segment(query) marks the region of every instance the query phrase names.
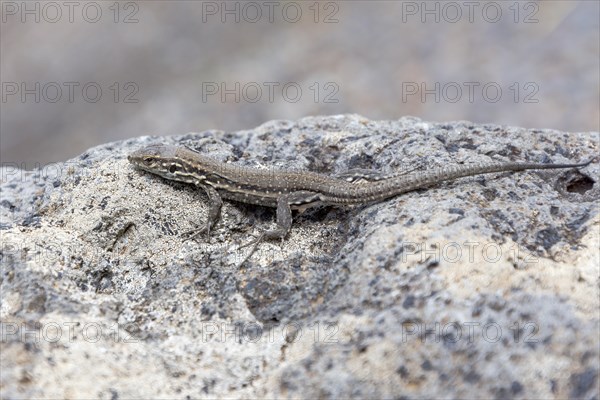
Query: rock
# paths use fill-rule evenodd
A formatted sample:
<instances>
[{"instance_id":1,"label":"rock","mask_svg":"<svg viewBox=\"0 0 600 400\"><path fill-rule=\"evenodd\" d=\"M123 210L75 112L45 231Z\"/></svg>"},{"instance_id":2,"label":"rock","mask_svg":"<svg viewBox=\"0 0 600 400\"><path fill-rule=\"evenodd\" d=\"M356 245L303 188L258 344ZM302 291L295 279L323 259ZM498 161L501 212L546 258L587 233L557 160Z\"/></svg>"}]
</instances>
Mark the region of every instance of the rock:
<instances>
[{"instance_id":1,"label":"rock","mask_svg":"<svg viewBox=\"0 0 600 400\"><path fill-rule=\"evenodd\" d=\"M170 137L142 137L99 146L72 160L30 172L4 166L0 202L2 323L2 397L95 397L106 398L261 397L544 398L598 398L599 346L599 161L579 170L547 170L466 178L410 193L367 207L314 209L296 217L287 239L261 244L255 254L243 263L249 249L238 247L274 225L274 211L225 201L221 220L208 237L184 241L179 235L204 223L207 207L204 192L132 168L125 156L139 147L156 142L186 144L221 160L252 166L311 170L334 175L354 167L390 171L494 160L550 162L578 162L598 155L599 133L569 133L459 122L438 124L407 117L396 121L371 121L355 114L269 122L255 129L237 132L210 131Z\"/></svg>"}]
</instances>

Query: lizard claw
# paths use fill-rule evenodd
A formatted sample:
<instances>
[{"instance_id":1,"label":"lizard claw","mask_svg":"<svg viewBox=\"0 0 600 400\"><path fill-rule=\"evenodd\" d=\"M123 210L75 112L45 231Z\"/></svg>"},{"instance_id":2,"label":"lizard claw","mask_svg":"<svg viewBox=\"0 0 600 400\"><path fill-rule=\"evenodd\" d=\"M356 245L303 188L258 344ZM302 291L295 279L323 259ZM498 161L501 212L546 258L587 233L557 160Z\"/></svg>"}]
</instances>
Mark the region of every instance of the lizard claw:
<instances>
[{"instance_id":1,"label":"lizard claw","mask_svg":"<svg viewBox=\"0 0 600 400\"><path fill-rule=\"evenodd\" d=\"M207 232L207 239L209 238L210 234L210 226L208 225L202 228L198 228L187 231L184 232L180 234L180 237L186 236L191 234L192 235L188 237L183 240L186 241L191 240L205 232Z\"/></svg>"},{"instance_id":2,"label":"lizard claw","mask_svg":"<svg viewBox=\"0 0 600 400\"><path fill-rule=\"evenodd\" d=\"M253 251L254 251L258 244L264 239L265 235L264 231L263 233L259 235L256 239L249 242L245 244L240 245L238 248L240 249L253 245Z\"/></svg>"},{"instance_id":3,"label":"lizard claw","mask_svg":"<svg viewBox=\"0 0 600 400\"><path fill-rule=\"evenodd\" d=\"M265 236L265 232L262 232L256 239L245 244L239 246L238 249L241 249L249 246L253 246L252 247L249 252L239 264L238 267L240 267L253 255L257 248L258 244L263 241L263 240Z\"/></svg>"}]
</instances>

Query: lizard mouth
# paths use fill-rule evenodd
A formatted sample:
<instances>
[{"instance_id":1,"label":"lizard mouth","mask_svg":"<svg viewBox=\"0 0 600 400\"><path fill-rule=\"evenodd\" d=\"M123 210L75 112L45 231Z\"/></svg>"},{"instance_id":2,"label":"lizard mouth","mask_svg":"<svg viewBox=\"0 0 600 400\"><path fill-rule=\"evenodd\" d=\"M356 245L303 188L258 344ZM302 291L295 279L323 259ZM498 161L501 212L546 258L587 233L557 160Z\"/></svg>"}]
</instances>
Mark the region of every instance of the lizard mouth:
<instances>
[{"instance_id":1,"label":"lizard mouth","mask_svg":"<svg viewBox=\"0 0 600 400\"><path fill-rule=\"evenodd\" d=\"M135 151L127 156L128 161L134 165L135 166L144 169L145 166L149 166L146 164L149 164L152 157L151 157L147 155L149 154L144 152L144 148L139 150Z\"/></svg>"}]
</instances>

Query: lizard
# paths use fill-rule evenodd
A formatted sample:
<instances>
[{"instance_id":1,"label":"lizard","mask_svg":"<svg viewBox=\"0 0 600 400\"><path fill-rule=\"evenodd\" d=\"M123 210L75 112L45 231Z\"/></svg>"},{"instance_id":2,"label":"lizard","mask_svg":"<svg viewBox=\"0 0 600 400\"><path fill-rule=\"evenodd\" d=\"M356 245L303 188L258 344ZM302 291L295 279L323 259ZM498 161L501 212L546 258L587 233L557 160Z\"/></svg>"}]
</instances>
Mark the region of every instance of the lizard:
<instances>
[{"instance_id":1,"label":"lizard","mask_svg":"<svg viewBox=\"0 0 600 400\"><path fill-rule=\"evenodd\" d=\"M315 206L347 206L379 202L401 194L459 178L491 173L549 169L581 168L590 164L592 160L580 163L554 164L546 163L494 162L460 165L386 175L367 170L352 170L338 176L331 176L309 171L291 171L253 168L222 162L184 146L155 144L139 149L128 155L128 160L138 168L170 180L192 184L204 190L209 200L208 218L205 226L197 231L195 236L206 231L208 235L219 219L223 199L262 206L276 208L276 228L262 232L256 240L246 245L254 245L251 255L262 240L284 239L292 227L292 210L302 211Z\"/></svg>"}]
</instances>

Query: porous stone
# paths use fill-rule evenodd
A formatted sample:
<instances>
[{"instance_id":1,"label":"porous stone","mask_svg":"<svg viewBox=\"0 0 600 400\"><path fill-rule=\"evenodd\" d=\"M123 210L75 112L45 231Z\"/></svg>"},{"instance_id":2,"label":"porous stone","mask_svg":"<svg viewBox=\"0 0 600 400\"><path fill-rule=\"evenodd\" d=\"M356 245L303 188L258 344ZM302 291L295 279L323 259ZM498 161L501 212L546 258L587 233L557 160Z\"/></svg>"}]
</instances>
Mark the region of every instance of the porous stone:
<instances>
[{"instance_id":1,"label":"porous stone","mask_svg":"<svg viewBox=\"0 0 600 400\"><path fill-rule=\"evenodd\" d=\"M236 132L209 131L169 137L141 137L99 146L70 161L29 172L3 165L0 202L2 327L0 389L2 398L185 398L256 397L281 398L598 398L599 346L599 160L582 169L532 171L465 178L399 196L377 204L348 208L319 208L295 216L292 230L285 240L265 243L244 263L249 247L238 248L274 224L274 210L225 201L221 220L208 236L185 241L181 234L204 224L208 201L202 190L136 170L127 162L126 154L151 143L184 144L224 161L262 168L303 169L334 175L355 167L386 172L489 161L576 162L596 157L600 145L598 132L572 133L460 122L435 123L407 117L394 121L371 121L356 114L268 122L254 129Z\"/></svg>"}]
</instances>

